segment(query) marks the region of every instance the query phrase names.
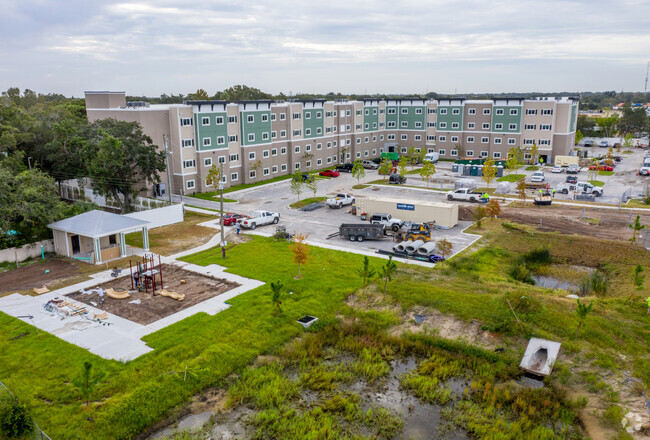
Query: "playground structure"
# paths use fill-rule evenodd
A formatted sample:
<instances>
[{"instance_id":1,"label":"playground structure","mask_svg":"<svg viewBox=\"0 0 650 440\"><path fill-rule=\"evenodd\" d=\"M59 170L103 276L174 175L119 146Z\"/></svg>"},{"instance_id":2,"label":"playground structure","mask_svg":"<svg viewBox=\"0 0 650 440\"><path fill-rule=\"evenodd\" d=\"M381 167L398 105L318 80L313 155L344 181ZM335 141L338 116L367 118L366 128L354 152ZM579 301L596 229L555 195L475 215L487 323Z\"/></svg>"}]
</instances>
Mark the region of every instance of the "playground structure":
<instances>
[{"instance_id":1,"label":"playground structure","mask_svg":"<svg viewBox=\"0 0 650 440\"><path fill-rule=\"evenodd\" d=\"M135 268L129 260L130 271L131 287L132 290L136 289L141 291L144 286L144 292L148 293L151 288L152 296L156 296L156 290L160 291L164 290L163 284L162 267L160 255L158 255L158 265L156 270L155 261L155 254L145 254L142 258L142 262L138 262ZM137 275L134 279L134 268Z\"/></svg>"}]
</instances>

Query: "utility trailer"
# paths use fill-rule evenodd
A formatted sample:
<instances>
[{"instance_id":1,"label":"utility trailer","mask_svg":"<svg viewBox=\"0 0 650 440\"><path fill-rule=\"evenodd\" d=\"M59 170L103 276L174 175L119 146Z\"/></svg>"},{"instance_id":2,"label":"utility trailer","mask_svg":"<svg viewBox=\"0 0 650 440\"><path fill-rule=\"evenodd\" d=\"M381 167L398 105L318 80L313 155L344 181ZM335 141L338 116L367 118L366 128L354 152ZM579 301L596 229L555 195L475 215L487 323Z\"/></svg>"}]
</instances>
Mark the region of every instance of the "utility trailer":
<instances>
[{"instance_id":1,"label":"utility trailer","mask_svg":"<svg viewBox=\"0 0 650 440\"><path fill-rule=\"evenodd\" d=\"M357 241L361 242L365 240L375 240L385 238L384 227L382 224L366 223L357 223L353 224L340 224L338 235L351 241ZM333 234L332 237L337 235Z\"/></svg>"}]
</instances>

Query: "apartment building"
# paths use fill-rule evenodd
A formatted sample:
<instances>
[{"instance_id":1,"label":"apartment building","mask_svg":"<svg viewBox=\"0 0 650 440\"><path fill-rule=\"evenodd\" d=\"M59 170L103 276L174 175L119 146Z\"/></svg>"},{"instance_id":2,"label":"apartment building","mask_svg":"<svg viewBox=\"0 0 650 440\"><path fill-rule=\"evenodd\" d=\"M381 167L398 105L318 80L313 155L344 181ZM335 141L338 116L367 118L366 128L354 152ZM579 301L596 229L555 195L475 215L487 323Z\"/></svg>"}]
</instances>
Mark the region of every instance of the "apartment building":
<instances>
[{"instance_id":1,"label":"apartment building","mask_svg":"<svg viewBox=\"0 0 650 440\"><path fill-rule=\"evenodd\" d=\"M468 100L456 97L432 99L413 98L346 100L327 101L322 99L288 101L284 102L267 100L234 102L218 101L187 101L182 104L152 105L145 103L126 103L125 92L86 92L87 115L90 121L107 118L139 122L147 134L162 148L166 139L169 151L171 182L161 175L162 182L176 193L188 194L214 190L214 186L206 184L207 173L213 164L223 164L225 187L255 182L295 172L322 169L358 159L370 159L378 157L385 151L405 153L409 147L439 152L441 158L480 157L504 158L511 147L530 149L536 143L541 158L548 163L556 155L567 155L573 146L578 112L578 99L569 97L517 98L482 100Z\"/></svg>"}]
</instances>

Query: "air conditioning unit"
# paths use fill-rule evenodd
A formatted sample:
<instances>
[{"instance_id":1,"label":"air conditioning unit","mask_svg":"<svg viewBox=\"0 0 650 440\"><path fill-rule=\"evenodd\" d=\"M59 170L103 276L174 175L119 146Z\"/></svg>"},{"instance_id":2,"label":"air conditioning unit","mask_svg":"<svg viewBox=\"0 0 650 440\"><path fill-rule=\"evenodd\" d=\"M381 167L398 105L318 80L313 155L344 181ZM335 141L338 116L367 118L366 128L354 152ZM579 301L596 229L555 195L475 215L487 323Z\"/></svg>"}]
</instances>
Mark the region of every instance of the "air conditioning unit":
<instances>
[{"instance_id":1,"label":"air conditioning unit","mask_svg":"<svg viewBox=\"0 0 650 440\"><path fill-rule=\"evenodd\" d=\"M154 195L157 197L162 197L166 195L166 184L164 183L159 183L154 186Z\"/></svg>"}]
</instances>

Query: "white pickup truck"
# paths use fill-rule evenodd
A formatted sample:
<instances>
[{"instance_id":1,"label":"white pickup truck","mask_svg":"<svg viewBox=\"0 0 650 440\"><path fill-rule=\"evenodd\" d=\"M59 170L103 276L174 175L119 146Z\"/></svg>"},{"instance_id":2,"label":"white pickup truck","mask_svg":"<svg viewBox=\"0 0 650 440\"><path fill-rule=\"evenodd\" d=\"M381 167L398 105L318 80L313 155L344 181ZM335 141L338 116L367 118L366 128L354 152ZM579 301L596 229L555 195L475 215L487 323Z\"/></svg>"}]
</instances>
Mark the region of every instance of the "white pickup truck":
<instances>
[{"instance_id":1,"label":"white pickup truck","mask_svg":"<svg viewBox=\"0 0 650 440\"><path fill-rule=\"evenodd\" d=\"M280 217L279 213L258 210L251 212L249 218L245 219L241 221L241 227L246 228L254 229L258 226L269 224L278 224Z\"/></svg>"},{"instance_id":2,"label":"white pickup truck","mask_svg":"<svg viewBox=\"0 0 650 440\"><path fill-rule=\"evenodd\" d=\"M593 185L587 182L577 182L576 184L564 183L559 185L556 189L559 193L567 194L574 191L580 194L590 194L596 196L602 196L604 192L602 188Z\"/></svg>"},{"instance_id":3,"label":"white pickup truck","mask_svg":"<svg viewBox=\"0 0 650 440\"><path fill-rule=\"evenodd\" d=\"M326 205L332 208L340 208L345 205L351 205L355 203L355 198L349 194L343 193L338 193L335 197L326 199Z\"/></svg>"},{"instance_id":4,"label":"white pickup truck","mask_svg":"<svg viewBox=\"0 0 650 440\"><path fill-rule=\"evenodd\" d=\"M452 200L461 200L473 202L482 202L483 193L476 192L472 189L468 188L461 188L447 194L447 199L451 201Z\"/></svg>"}]
</instances>

